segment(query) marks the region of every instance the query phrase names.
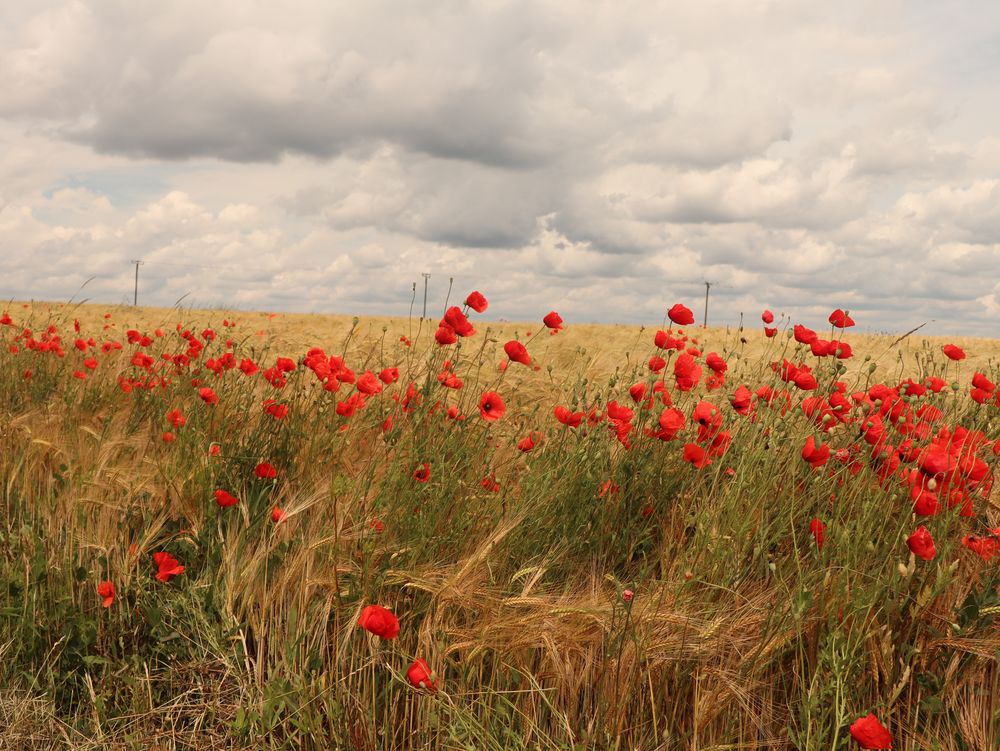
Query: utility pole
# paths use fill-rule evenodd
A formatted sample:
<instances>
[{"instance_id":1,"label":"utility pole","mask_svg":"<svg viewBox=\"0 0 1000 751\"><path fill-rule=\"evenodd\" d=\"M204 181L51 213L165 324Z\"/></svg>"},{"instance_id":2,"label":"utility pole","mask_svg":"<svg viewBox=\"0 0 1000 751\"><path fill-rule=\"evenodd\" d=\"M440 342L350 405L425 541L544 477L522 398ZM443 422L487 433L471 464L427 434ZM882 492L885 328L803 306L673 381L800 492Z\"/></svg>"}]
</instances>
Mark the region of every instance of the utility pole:
<instances>
[{"instance_id":1,"label":"utility pole","mask_svg":"<svg viewBox=\"0 0 1000 751\"><path fill-rule=\"evenodd\" d=\"M422 319L426 318L427 293L428 289L428 281L431 275L430 273L426 272L421 272L424 279L424 291L423 308Z\"/></svg>"},{"instance_id":2,"label":"utility pole","mask_svg":"<svg viewBox=\"0 0 1000 751\"><path fill-rule=\"evenodd\" d=\"M133 303L134 307L137 307L137 295L138 287L139 267L144 262L140 260L133 260L129 262L135 265L135 274L134 297L134 301Z\"/></svg>"},{"instance_id":3,"label":"utility pole","mask_svg":"<svg viewBox=\"0 0 1000 751\"><path fill-rule=\"evenodd\" d=\"M703 328L707 328L707 314L708 310L709 292L712 282L705 281L704 283L706 288L705 299L704 311Z\"/></svg>"}]
</instances>

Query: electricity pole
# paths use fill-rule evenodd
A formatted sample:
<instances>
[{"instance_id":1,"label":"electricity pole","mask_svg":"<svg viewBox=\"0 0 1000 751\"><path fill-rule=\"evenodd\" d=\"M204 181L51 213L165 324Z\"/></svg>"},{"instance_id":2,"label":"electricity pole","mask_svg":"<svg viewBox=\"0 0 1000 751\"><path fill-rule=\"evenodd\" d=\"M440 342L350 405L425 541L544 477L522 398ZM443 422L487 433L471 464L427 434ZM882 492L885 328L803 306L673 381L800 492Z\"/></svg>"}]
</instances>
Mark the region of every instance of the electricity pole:
<instances>
[{"instance_id":1,"label":"electricity pole","mask_svg":"<svg viewBox=\"0 0 1000 751\"><path fill-rule=\"evenodd\" d=\"M705 281L704 283L706 288L704 309L703 328L707 328L707 314L708 310L709 292L712 282Z\"/></svg>"},{"instance_id":2,"label":"electricity pole","mask_svg":"<svg viewBox=\"0 0 1000 751\"><path fill-rule=\"evenodd\" d=\"M424 289L423 308L422 319L426 318L426 306L427 302L428 282L431 274L427 272L423 272L422 275L424 279Z\"/></svg>"},{"instance_id":3,"label":"electricity pole","mask_svg":"<svg viewBox=\"0 0 1000 751\"><path fill-rule=\"evenodd\" d=\"M139 267L144 262L140 260L133 260L129 262L135 265L135 273L134 296L134 301L133 303L134 307L137 307L137 295L138 287Z\"/></svg>"}]
</instances>

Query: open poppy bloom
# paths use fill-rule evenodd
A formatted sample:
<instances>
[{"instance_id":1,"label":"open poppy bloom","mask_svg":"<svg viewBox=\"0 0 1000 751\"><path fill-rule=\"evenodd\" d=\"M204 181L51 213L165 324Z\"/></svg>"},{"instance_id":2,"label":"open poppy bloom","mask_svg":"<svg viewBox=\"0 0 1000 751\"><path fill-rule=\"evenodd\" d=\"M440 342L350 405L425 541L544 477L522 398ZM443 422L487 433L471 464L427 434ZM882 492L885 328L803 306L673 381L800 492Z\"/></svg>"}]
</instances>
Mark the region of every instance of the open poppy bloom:
<instances>
[{"instance_id":1,"label":"open poppy bloom","mask_svg":"<svg viewBox=\"0 0 1000 751\"><path fill-rule=\"evenodd\" d=\"M495 421L503 417L506 410L505 405L500 395L494 392L487 392L482 395L479 405L480 414L483 419L489 421Z\"/></svg>"},{"instance_id":2,"label":"open poppy bloom","mask_svg":"<svg viewBox=\"0 0 1000 751\"><path fill-rule=\"evenodd\" d=\"M158 569L156 575L156 579L162 582L168 582L172 577L183 573L184 568L169 552L158 552L153 555L154 562Z\"/></svg>"},{"instance_id":3,"label":"open poppy bloom","mask_svg":"<svg viewBox=\"0 0 1000 751\"><path fill-rule=\"evenodd\" d=\"M390 610L377 605L368 605L362 611L358 623L363 628L373 634L385 640L390 640L397 637L400 629L398 620Z\"/></svg>"},{"instance_id":4,"label":"open poppy bloom","mask_svg":"<svg viewBox=\"0 0 1000 751\"><path fill-rule=\"evenodd\" d=\"M437 684L433 677L433 674L429 666L423 659L417 658L411 665L407 671L407 678L411 685L417 688L425 689L433 692L437 690Z\"/></svg>"},{"instance_id":5,"label":"open poppy bloom","mask_svg":"<svg viewBox=\"0 0 1000 751\"><path fill-rule=\"evenodd\" d=\"M108 608L114 601L116 594L114 584L110 581L101 581L97 587L97 592L99 596L103 598L102 605L104 608Z\"/></svg>"},{"instance_id":6,"label":"open poppy bloom","mask_svg":"<svg viewBox=\"0 0 1000 751\"><path fill-rule=\"evenodd\" d=\"M414 479L422 483L428 483L430 476L430 464L426 462L416 468L413 474Z\"/></svg>"}]
</instances>

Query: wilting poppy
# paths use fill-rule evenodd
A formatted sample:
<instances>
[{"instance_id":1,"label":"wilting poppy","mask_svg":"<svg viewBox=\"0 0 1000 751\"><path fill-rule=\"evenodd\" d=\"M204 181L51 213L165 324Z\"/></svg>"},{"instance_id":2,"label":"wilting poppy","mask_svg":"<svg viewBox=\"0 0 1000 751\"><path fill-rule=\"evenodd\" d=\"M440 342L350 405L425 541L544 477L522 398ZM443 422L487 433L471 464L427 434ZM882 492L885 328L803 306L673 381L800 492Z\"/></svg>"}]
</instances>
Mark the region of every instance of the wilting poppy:
<instances>
[{"instance_id":1,"label":"wilting poppy","mask_svg":"<svg viewBox=\"0 0 1000 751\"><path fill-rule=\"evenodd\" d=\"M433 692L437 690L437 684L433 677L432 671L429 666L423 659L417 658L411 665L407 671L407 678L412 686L429 690Z\"/></svg>"},{"instance_id":2,"label":"wilting poppy","mask_svg":"<svg viewBox=\"0 0 1000 751\"><path fill-rule=\"evenodd\" d=\"M473 291L466 298L465 303L467 306L478 313L482 313L486 311L488 307L488 301L479 291Z\"/></svg>"},{"instance_id":3,"label":"wilting poppy","mask_svg":"<svg viewBox=\"0 0 1000 751\"><path fill-rule=\"evenodd\" d=\"M115 588L113 582L109 581L101 581L97 587L97 592L99 596L103 598L102 605L104 608L108 608L114 601L116 594Z\"/></svg>"},{"instance_id":4,"label":"wilting poppy","mask_svg":"<svg viewBox=\"0 0 1000 751\"><path fill-rule=\"evenodd\" d=\"M911 552L916 556L924 560L932 560L936 554L936 550L932 536L925 526L922 525L907 538L907 544Z\"/></svg>"},{"instance_id":5,"label":"wilting poppy","mask_svg":"<svg viewBox=\"0 0 1000 751\"><path fill-rule=\"evenodd\" d=\"M158 570L156 574L156 579L162 582L167 582L172 577L183 573L184 568L169 552L158 552L152 555Z\"/></svg>"},{"instance_id":6,"label":"wilting poppy","mask_svg":"<svg viewBox=\"0 0 1000 751\"><path fill-rule=\"evenodd\" d=\"M890 733L879 721L872 712L866 716L858 719L850 727L850 733L853 739L864 749L890 749L892 744L892 737Z\"/></svg>"},{"instance_id":7,"label":"wilting poppy","mask_svg":"<svg viewBox=\"0 0 1000 751\"><path fill-rule=\"evenodd\" d=\"M363 628L373 634L385 640L395 639L399 633L399 622L395 615L386 608L376 605L369 605L362 610L358 623Z\"/></svg>"},{"instance_id":8,"label":"wilting poppy","mask_svg":"<svg viewBox=\"0 0 1000 751\"><path fill-rule=\"evenodd\" d=\"M677 303L668 310L668 316L671 321L678 325L690 325L694 323L694 319L693 312L681 303Z\"/></svg>"},{"instance_id":9,"label":"wilting poppy","mask_svg":"<svg viewBox=\"0 0 1000 751\"><path fill-rule=\"evenodd\" d=\"M494 421L502 418L505 412L505 405L500 395L494 392L485 392L482 396L479 404L480 414L483 419L489 421Z\"/></svg>"}]
</instances>

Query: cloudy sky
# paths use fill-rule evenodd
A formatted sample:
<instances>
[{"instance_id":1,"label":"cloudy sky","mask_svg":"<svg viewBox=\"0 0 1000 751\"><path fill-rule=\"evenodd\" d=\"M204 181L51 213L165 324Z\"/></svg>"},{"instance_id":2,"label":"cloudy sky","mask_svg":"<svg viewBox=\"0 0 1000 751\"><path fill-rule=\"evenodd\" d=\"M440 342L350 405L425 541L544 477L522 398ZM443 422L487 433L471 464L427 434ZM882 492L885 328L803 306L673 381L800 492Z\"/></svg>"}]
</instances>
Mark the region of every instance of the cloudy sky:
<instances>
[{"instance_id":1,"label":"cloudy sky","mask_svg":"<svg viewBox=\"0 0 1000 751\"><path fill-rule=\"evenodd\" d=\"M659 321L668 305L681 300L700 312L705 280L712 281L711 323L756 319L765 305L817 325L833 307L849 308L863 330L904 330L929 320L926 331L1000 334L1000 4L954 0L724 0L664 2L291 0L286 2L98 0L70 2L0 0L0 298L69 299L90 278L80 296L107 303L131 302L134 259L141 259L140 302L253 309L405 315L413 282L429 271L431 308L439 313L450 276L459 295L478 288L492 300L489 316L531 320L553 308L572 321Z\"/></svg>"}]
</instances>

